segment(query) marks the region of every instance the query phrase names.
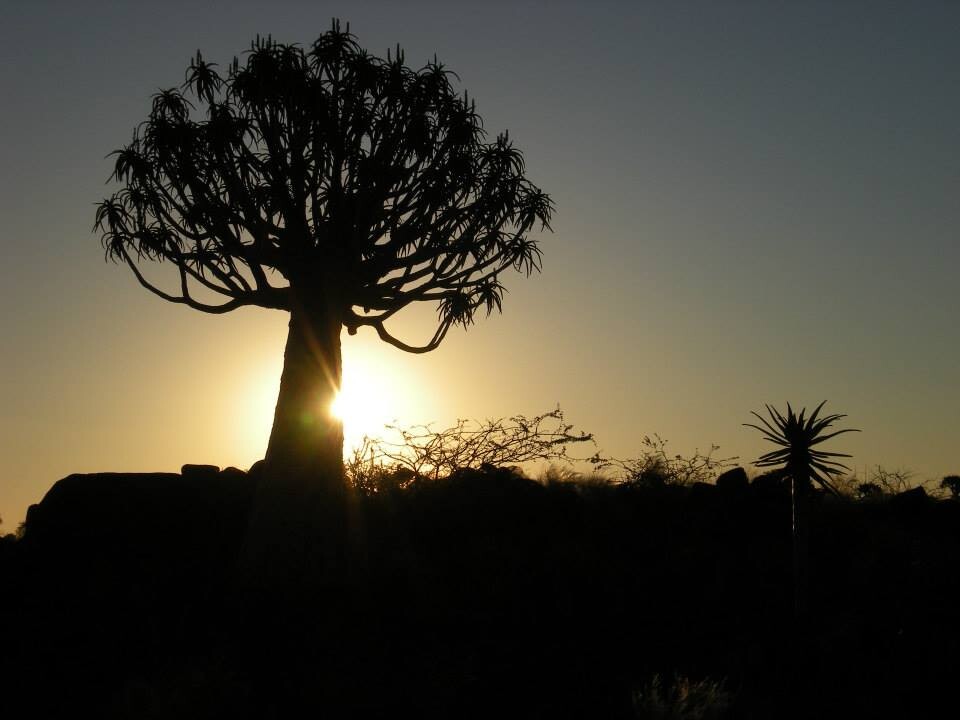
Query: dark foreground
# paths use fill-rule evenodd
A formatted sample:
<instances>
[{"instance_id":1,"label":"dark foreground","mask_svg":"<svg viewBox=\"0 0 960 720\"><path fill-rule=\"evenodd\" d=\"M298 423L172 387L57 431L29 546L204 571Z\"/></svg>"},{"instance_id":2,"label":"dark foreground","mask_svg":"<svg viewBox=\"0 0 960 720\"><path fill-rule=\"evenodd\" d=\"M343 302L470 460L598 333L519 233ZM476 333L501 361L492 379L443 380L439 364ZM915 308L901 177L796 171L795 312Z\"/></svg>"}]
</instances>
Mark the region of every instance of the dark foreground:
<instances>
[{"instance_id":1,"label":"dark foreground","mask_svg":"<svg viewBox=\"0 0 960 720\"><path fill-rule=\"evenodd\" d=\"M76 475L59 482L30 513L23 540L0 542L0 703L6 717L195 718L625 718L654 717L633 699L656 676L723 681L730 718L831 717L926 717L941 702L953 707L960 646L960 503L930 500L917 493L869 503L821 499L811 511L810 617L799 627L793 622L788 496L773 484L678 487L540 485L491 468L409 491L328 500L315 539L316 563L307 576L265 588L237 580L236 568L256 483L250 474L194 468L181 475Z\"/></svg>"}]
</instances>

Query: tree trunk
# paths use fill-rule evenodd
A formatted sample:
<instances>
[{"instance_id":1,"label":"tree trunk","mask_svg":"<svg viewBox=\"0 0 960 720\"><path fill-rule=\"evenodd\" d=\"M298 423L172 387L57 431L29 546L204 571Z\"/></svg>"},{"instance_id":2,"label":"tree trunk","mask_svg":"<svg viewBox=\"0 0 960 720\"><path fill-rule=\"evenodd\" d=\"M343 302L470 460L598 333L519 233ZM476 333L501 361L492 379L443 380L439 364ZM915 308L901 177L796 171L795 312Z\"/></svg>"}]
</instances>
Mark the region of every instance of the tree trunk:
<instances>
[{"instance_id":1,"label":"tree trunk","mask_svg":"<svg viewBox=\"0 0 960 720\"><path fill-rule=\"evenodd\" d=\"M265 459L269 475L283 476L287 481L301 481L309 486L333 488L343 483L343 424L331 414L331 406L340 387L342 370L340 336L342 324L339 315L325 303L304 304L292 311L274 420Z\"/></svg>"},{"instance_id":2,"label":"tree trunk","mask_svg":"<svg viewBox=\"0 0 960 720\"><path fill-rule=\"evenodd\" d=\"M816 661L811 652L812 648L808 631L808 597L809 531L808 518L810 486L809 474L804 470L791 473L791 501L792 510L794 615L792 636L792 677L793 707L801 709L808 707L810 696L812 663ZM804 715L801 710L797 716Z\"/></svg>"},{"instance_id":3,"label":"tree trunk","mask_svg":"<svg viewBox=\"0 0 960 720\"><path fill-rule=\"evenodd\" d=\"M343 465L343 425L332 415L331 405L341 384L341 319L334 305L317 301L312 303L301 302L292 310L274 422L264 462L257 467L257 484L244 546L239 559L240 582L249 589L273 595L282 587L291 590L324 577L341 563L339 559L346 492Z\"/></svg>"},{"instance_id":4,"label":"tree trunk","mask_svg":"<svg viewBox=\"0 0 960 720\"><path fill-rule=\"evenodd\" d=\"M794 583L794 612L796 620L801 621L805 618L807 611L809 544L808 515L808 507L810 486L809 481L805 473L793 473L791 478L793 567Z\"/></svg>"}]
</instances>

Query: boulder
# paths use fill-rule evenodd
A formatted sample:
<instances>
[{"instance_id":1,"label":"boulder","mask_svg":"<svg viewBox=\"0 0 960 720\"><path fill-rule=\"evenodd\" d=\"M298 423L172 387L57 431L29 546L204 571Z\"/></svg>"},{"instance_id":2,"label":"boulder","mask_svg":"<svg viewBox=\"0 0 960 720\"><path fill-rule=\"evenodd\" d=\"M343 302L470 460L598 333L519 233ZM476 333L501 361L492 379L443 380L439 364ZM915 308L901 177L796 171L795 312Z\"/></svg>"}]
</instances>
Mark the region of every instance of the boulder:
<instances>
[{"instance_id":1,"label":"boulder","mask_svg":"<svg viewBox=\"0 0 960 720\"><path fill-rule=\"evenodd\" d=\"M202 478L209 478L217 475L220 471L219 466L204 464L184 464L181 469L181 475L185 478L197 479Z\"/></svg>"},{"instance_id":2,"label":"boulder","mask_svg":"<svg viewBox=\"0 0 960 720\"><path fill-rule=\"evenodd\" d=\"M891 505L901 510L912 511L926 506L929 498L924 488L919 486L898 493L891 498Z\"/></svg>"},{"instance_id":3,"label":"boulder","mask_svg":"<svg viewBox=\"0 0 960 720\"><path fill-rule=\"evenodd\" d=\"M775 498L789 493L789 481L781 470L773 470L758 476L753 480L750 486L752 492L759 497L768 498Z\"/></svg>"},{"instance_id":4,"label":"boulder","mask_svg":"<svg viewBox=\"0 0 960 720\"><path fill-rule=\"evenodd\" d=\"M27 549L61 565L92 560L105 567L142 565L144 574L160 565L170 568L230 562L227 557L239 547L247 524L253 487L251 478L238 471L226 473L212 472L207 468L184 473L107 473L70 475L54 484L41 501L28 509L23 539Z\"/></svg>"},{"instance_id":5,"label":"boulder","mask_svg":"<svg viewBox=\"0 0 960 720\"><path fill-rule=\"evenodd\" d=\"M724 472L717 478L716 483L719 490L726 492L741 492L747 489L749 485L749 480L744 468L738 466Z\"/></svg>"}]
</instances>

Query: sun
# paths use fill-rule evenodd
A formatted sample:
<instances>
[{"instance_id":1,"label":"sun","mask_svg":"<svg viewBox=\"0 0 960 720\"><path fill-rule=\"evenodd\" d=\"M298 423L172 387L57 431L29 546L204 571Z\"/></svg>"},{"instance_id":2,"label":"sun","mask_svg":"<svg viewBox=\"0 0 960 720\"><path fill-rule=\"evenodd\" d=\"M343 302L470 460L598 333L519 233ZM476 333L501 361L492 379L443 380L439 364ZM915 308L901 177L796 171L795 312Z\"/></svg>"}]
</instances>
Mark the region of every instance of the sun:
<instances>
[{"instance_id":1,"label":"sun","mask_svg":"<svg viewBox=\"0 0 960 720\"><path fill-rule=\"evenodd\" d=\"M424 412L434 412L424 393L425 386L422 373L412 359L387 353L376 344L378 340L344 346L343 373L340 391L331 406L317 410L331 413L344 424L344 454L347 459L362 445L364 436L375 438L396 438L396 432L387 430L388 425L403 427L425 422ZM251 464L261 457L272 428L282 368L282 358L265 353L261 361L236 380L236 385L248 388L246 392L238 394L236 409L230 416L236 420L234 456L240 459L230 461Z\"/></svg>"},{"instance_id":2,"label":"sun","mask_svg":"<svg viewBox=\"0 0 960 720\"><path fill-rule=\"evenodd\" d=\"M355 447L360 445L365 435L374 436L380 434L386 425L393 420L389 416L390 401L374 381L359 382L350 374L346 374L340 389L330 407L331 414L343 423L344 433L344 450L348 453Z\"/></svg>"},{"instance_id":3,"label":"sun","mask_svg":"<svg viewBox=\"0 0 960 720\"><path fill-rule=\"evenodd\" d=\"M368 429L379 420L378 405L383 402L369 386L365 386L354 383L347 384L345 383L337 394L330 407L331 414L352 429L358 429L362 427Z\"/></svg>"},{"instance_id":4,"label":"sun","mask_svg":"<svg viewBox=\"0 0 960 720\"><path fill-rule=\"evenodd\" d=\"M364 436L376 437L384 435L385 426L397 422L398 416L409 410L410 402L400 390L404 384L379 364L361 358L352 358L349 364L345 362L340 390L329 408L331 414L344 424L344 450L347 455L362 444Z\"/></svg>"}]
</instances>

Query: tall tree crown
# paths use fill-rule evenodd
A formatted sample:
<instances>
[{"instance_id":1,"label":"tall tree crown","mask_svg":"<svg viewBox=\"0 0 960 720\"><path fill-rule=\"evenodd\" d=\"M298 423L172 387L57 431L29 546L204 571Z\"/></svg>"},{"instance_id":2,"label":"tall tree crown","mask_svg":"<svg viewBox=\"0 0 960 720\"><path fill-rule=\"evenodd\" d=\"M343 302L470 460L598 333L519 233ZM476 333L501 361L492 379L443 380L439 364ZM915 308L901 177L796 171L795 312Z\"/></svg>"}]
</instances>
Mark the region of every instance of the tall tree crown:
<instances>
[{"instance_id":1,"label":"tall tree crown","mask_svg":"<svg viewBox=\"0 0 960 720\"><path fill-rule=\"evenodd\" d=\"M235 58L223 75L197 51L182 86L156 93L148 119L137 127L129 144L118 151L112 176L123 188L98 205L95 223L109 258L127 264L142 285L164 299L216 314L249 305L289 310L305 302L323 302L352 333L361 325L372 326L387 342L414 353L435 349L453 324L470 325L478 309L499 310L504 290L499 275L510 269L529 274L540 267L540 250L528 233L537 226L548 229L553 206L549 197L525 178L523 156L504 133L489 143L473 101L453 88L454 74L434 59L417 71L406 67L401 49L380 60L360 48L354 36L336 23L308 48L257 37L242 63ZM437 303L438 328L426 345L411 346L387 333L385 322L403 307L418 300ZM148 280L141 266L143 260L173 262L179 276L176 290L164 289Z\"/></svg>"}]
</instances>

